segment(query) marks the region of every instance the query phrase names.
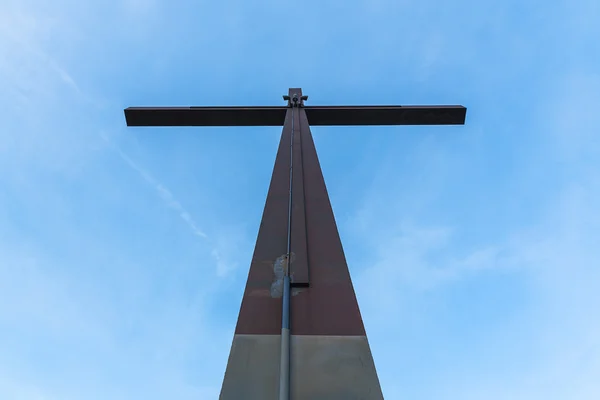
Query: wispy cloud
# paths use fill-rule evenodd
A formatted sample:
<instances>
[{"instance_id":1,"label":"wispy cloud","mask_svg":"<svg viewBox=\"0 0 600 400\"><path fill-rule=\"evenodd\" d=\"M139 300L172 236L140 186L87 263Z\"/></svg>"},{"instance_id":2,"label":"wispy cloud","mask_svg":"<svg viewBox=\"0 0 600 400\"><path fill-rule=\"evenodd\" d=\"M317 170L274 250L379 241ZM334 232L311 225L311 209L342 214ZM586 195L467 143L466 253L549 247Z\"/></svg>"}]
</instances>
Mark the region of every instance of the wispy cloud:
<instances>
[{"instance_id":1,"label":"wispy cloud","mask_svg":"<svg viewBox=\"0 0 600 400\"><path fill-rule=\"evenodd\" d=\"M600 180L591 178L584 183L566 188L559 198L549 203L542 219L533 226L517 229L503 241L488 247L475 247L464 257L457 260L455 246L460 245L460 238L448 228L404 228L399 235L388 238L379 237L380 243L373 255L375 259L354 275L361 306L386 395L393 398L414 394L418 399L444 395L448 399L530 399L534 398L591 400L600 397L600 385L595 377L600 373L600 326L596 317L600 304L598 259L600 261L600 220L597 216L600 202ZM459 347L460 360L453 359L454 350L447 347L432 374L433 389L394 382L390 370L404 370L406 363L397 361L397 354L419 352L421 359L437 359L433 344ZM485 324L476 310L487 307ZM454 371L441 372L447 363L453 363ZM393 357L383 350L394 345ZM472 286L479 284L489 289L483 291ZM513 373L496 373L502 369L510 369ZM465 339L457 339L452 335L463 335ZM471 338L472 332L477 332L477 338ZM466 320L463 314L473 315ZM465 383L464 376L472 377Z\"/></svg>"},{"instance_id":2,"label":"wispy cloud","mask_svg":"<svg viewBox=\"0 0 600 400\"><path fill-rule=\"evenodd\" d=\"M33 14L25 14L19 11L8 9L0 13L0 48L4 49L5 55L19 61L11 63L3 63L0 69L0 73L4 74L10 84L18 88L22 92L30 92L31 88L41 84L40 72L50 71L77 94L81 94L81 90L72 75L54 58L38 44L40 34L48 34L50 28L44 25L47 21Z\"/></svg>"},{"instance_id":3,"label":"wispy cloud","mask_svg":"<svg viewBox=\"0 0 600 400\"><path fill-rule=\"evenodd\" d=\"M124 153L120 147L112 142L103 131L100 135L102 139L108 143L112 149L114 149L123 161L140 175L142 179L152 186L156 191L158 195L168 207L176 211L181 219L185 222L194 234L208 240L208 237L198 226L190 214L164 185L159 182L132 160L128 155Z\"/></svg>"},{"instance_id":4,"label":"wispy cloud","mask_svg":"<svg viewBox=\"0 0 600 400\"><path fill-rule=\"evenodd\" d=\"M595 315L600 307L600 273L598 269L600 234L600 174L596 165L600 147L600 137L594 134L600 124L600 116L594 111L599 103L598 77L569 73L556 80L548 99L539 105L540 117L531 135L538 144L520 160L513 160L516 164L539 171L530 175L527 168L516 168L512 179L521 183L519 188L534 187L536 194L526 190L503 192L495 195L494 207L486 208L473 220L466 220L474 211L463 209L461 203L452 203L461 217L456 224L432 225L427 213L414 212L420 208L405 204L406 191L421 203L431 204L431 196L423 179L418 187L407 184L384 188L375 186L350 222L369 234L361 237L372 257L355 272L357 290L386 395L390 397L469 399L566 399L591 400L600 397L600 384L595 377L600 375L600 326ZM408 361L414 352L416 358L437 363L428 376L429 387L419 386L406 380L398 383L396 375L388 371L409 368L410 361L398 363L398 354L405 354ZM496 193L495 171L489 171L489 176L481 177L461 190L481 197L487 190ZM501 205L510 199L518 204L519 212L512 216ZM403 180L383 170L380 182L386 183ZM501 236L480 227L509 225ZM448 159L439 170L454 170L456 166ZM395 207L388 199L401 199L405 209ZM431 163L431 152L425 152L422 163ZM381 206L383 192L388 205L384 212ZM394 356L388 356L388 346L395 346ZM447 203L440 191L440 205ZM448 221L451 210L442 215ZM486 233L476 237L471 231ZM530 196L536 196L532 206Z\"/></svg>"},{"instance_id":5,"label":"wispy cloud","mask_svg":"<svg viewBox=\"0 0 600 400\"><path fill-rule=\"evenodd\" d=\"M258 185L247 178L259 174L257 143L227 135L204 136L184 133L168 140L171 160L159 174L110 133L112 153L106 154L96 131L110 132L126 103L273 104L288 86L302 86L315 104L353 103L463 103L470 108L465 128L337 128L338 139L331 140L329 128L314 129L320 155L386 398L469 400L490 399L596 400L600 395L598 252L600 225L598 52L593 51L598 33L598 2L463 2L431 5L427 2L384 0L351 2L307 0L302 10L277 1L207 3L199 15L197 2L119 1L45 4L38 0L0 1L0 85L6 117L0 120L0 294L0 398L21 400L217 398L246 274L235 265L250 255L253 238L243 227L259 225L268 176ZM280 36L290 11L305 22L302 35ZM165 155L162 138L143 143L146 154ZM302 52L302 68L281 69L281 60L293 60ZM187 140L228 152L207 151L201 158ZM182 172L201 184L177 186ZM171 229L173 221L181 227L165 241L162 232ZM226 180L205 172L210 169L227 172ZM167 221L153 216L157 206L167 213ZM194 53L181 37L195 37ZM135 191L136 181L147 190Z\"/></svg>"},{"instance_id":6,"label":"wispy cloud","mask_svg":"<svg viewBox=\"0 0 600 400\"><path fill-rule=\"evenodd\" d=\"M237 263L231 260L232 257L227 256L227 250L233 247L237 247L240 239L233 232L229 232L221 237L216 239L210 237L201 229L188 210L186 210L167 187L157 180L147 171L141 167L128 156L117 144L111 140L103 131L100 135L128 166L137 172L142 179L154 188L158 196L164 203L168 207L175 211L179 217L189 228L193 234L206 240L211 248L210 253L216 263L216 273L218 277L226 277L236 269Z\"/></svg>"}]
</instances>

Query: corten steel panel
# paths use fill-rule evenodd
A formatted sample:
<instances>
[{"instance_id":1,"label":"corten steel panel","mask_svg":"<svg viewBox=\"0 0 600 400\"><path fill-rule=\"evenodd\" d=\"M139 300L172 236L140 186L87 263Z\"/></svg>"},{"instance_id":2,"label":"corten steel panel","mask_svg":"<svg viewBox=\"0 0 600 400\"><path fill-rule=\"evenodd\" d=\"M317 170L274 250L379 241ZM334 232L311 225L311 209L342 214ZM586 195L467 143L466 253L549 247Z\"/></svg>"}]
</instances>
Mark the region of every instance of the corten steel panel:
<instances>
[{"instance_id":1,"label":"corten steel panel","mask_svg":"<svg viewBox=\"0 0 600 400\"><path fill-rule=\"evenodd\" d=\"M302 150L304 181L304 195L306 214L306 223L308 255L308 267L310 275L310 287L300 290L291 300L291 334L296 335L335 335L344 336L349 335L364 336L365 331L347 265L316 151L304 109L300 108L300 120L302 139Z\"/></svg>"},{"instance_id":2,"label":"corten steel panel","mask_svg":"<svg viewBox=\"0 0 600 400\"><path fill-rule=\"evenodd\" d=\"M240 334L281 334L282 301L281 297L273 297L271 290L275 278L274 267L276 260L287 253L287 238L289 182L291 115L291 109L288 109L278 150L261 222L251 263L235 333Z\"/></svg>"},{"instance_id":3,"label":"corten steel panel","mask_svg":"<svg viewBox=\"0 0 600 400\"><path fill-rule=\"evenodd\" d=\"M285 118L287 107L281 106L277 107L132 107L125 109L126 122L128 126L281 126Z\"/></svg>"},{"instance_id":4,"label":"corten steel panel","mask_svg":"<svg viewBox=\"0 0 600 400\"><path fill-rule=\"evenodd\" d=\"M464 124L466 115L466 108L462 106L455 106L309 106L305 108L309 123L313 126L322 125L459 125Z\"/></svg>"},{"instance_id":5,"label":"corten steel panel","mask_svg":"<svg viewBox=\"0 0 600 400\"><path fill-rule=\"evenodd\" d=\"M294 289L291 301L291 333L297 335L365 335L364 328L320 166L305 112L302 108L294 108L296 139L302 148L295 147L295 157L303 161L293 163L296 174L294 178L292 228L292 250L294 257L291 267L294 274L310 276L310 287ZM236 329L236 334L279 334L281 327L281 297L273 297L271 288L275 279L274 269L275 261L286 254L289 187L290 144L292 112L289 108L285 123L269 189ZM305 225L301 225L303 209ZM303 194L298 188L303 185ZM303 173L300 179L298 169ZM306 244L301 242L306 237Z\"/></svg>"}]
</instances>

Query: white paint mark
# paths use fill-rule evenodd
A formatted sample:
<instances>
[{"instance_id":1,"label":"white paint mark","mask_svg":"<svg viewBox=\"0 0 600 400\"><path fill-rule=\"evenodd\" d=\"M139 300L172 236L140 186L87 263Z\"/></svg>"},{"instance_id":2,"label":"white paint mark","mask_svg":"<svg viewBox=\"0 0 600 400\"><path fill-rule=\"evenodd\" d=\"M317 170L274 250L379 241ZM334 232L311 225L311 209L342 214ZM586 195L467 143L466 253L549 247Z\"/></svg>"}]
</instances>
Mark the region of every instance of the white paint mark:
<instances>
[{"instance_id":1,"label":"white paint mark","mask_svg":"<svg viewBox=\"0 0 600 400\"><path fill-rule=\"evenodd\" d=\"M273 268L275 278L271 286L271 297L276 298L282 297L283 293L283 279L287 270L288 266L288 262L286 253L276 259ZM290 253L291 263L295 257L294 253Z\"/></svg>"},{"instance_id":2,"label":"white paint mark","mask_svg":"<svg viewBox=\"0 0 600 400\"><path fill-rule=\"evenodd\" d=\"M272 283L270 293L271 291L271 297L278 298L282 297L283 293L283 279L287 265L287 255L283 255L278 257L275 262L273 267L275 279Z\"/></svg>"}]
</instances>

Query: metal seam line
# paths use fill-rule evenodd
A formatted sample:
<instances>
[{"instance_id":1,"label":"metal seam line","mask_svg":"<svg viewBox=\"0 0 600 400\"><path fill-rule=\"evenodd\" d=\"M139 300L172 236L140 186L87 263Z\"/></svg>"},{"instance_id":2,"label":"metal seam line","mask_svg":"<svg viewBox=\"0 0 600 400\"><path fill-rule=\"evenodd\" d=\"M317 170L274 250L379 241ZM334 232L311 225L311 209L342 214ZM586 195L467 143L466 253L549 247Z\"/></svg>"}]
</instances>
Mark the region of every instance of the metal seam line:
<instances>
[{"instance_id":1,"label":"metal seam line","mask_svg":"<svg viewBox=\"0 0 600 400\"><path fill-rule=\"evenodd\" d=\"M292 104L291 116L292 122L290 140L289 196L288 203L288 223L286 263L284 271L282 307L282 320L281 343L279 395L279 400L289 400L290 384L290 288L290 278L291 248L292 200L293 176L293 150L295 121L294 104Z\"/></svg>"}]
</instances>

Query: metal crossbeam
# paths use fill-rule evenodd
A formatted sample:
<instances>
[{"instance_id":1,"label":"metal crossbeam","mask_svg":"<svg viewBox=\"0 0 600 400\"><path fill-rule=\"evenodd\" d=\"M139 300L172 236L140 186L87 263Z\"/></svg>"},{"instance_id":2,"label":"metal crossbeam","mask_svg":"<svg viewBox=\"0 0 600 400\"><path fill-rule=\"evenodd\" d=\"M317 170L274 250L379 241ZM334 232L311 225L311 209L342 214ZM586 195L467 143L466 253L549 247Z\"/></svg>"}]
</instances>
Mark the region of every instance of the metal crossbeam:
<instances>
[{"instance_id":1,"label":"metal crossbeam","mask_svg":"<svg viewBox=\"0 0 600 400\"><path fill-rule=\"evenodd\" d=\"M465 123L466 108L459 105L453 106L310 106L304 107L310 126L337 125L461 125ZM282 126L288 107L280 106L274 107L132 107L125 109L125 115L128 126Z\"/></svg>"},{"instance_id":2,"label":"metal crossbeam","mask_svg":"<svg viewBox=\"0 0 600 400\"><path fill-rule=\"evenodd\" d=\"M466 108L462 106L311 106L305 108L309 124L313 126L324 125L448 125L465 124Z\"/></svg>"},{"instance_id":3,"label":"metal crossbeam","mask_svg":"<svg viewBox=\"0 0 600 400\"><path fill-rule=\"evenodd\" d=\"M279 126L283 125L287 108L282 106L274 107L128 107L125 111L127 126Z\"/></svg>"}]
</instances>

